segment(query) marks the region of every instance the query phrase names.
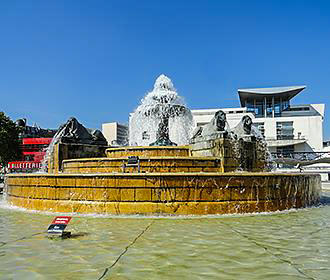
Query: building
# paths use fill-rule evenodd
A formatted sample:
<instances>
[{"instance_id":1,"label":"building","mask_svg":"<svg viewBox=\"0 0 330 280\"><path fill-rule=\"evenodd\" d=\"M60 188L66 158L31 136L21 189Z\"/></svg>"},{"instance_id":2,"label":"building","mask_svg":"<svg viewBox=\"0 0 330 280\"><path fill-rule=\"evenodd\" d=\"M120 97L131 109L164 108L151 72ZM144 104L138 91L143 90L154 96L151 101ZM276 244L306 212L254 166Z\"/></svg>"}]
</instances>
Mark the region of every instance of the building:
<instances>
[{"instance_id":1,"label":"building","mask_svg":"<svg viewBox=\"0 0 330 280\"><path fill-rule=\"evenodd\" d=\"M42 161L45 155L47 147L48 147L52 140L52 138L55 134L57 130L49 129L43 129L37 126L28 126L25 119L19 119L16 123L21 129L19 136L21 142L20 147L21 153L21 157L14 161L8 163L8 168L9 172L32 172L36 171L41 167Z\"/></svg>"},{"instance_id":2,"label":"building","mask_svg":"<svg viewBox=\"0 0 330 280\"><path fill-rule=\"evenodd\" d=\"M253 125L257 127L264 136L270 150L273 154L290 155L297 153L307 153L321 152L323 149L323 124L325 105L321 104L293 105L290 101L298 94L305 89L305 86L294 86L290 87L259 88L251 89L237 89L241 107L221 109L227 114L227 120L230 128L234 128L244 115L249 115L252 119ZM192 110L192 112L196 126L201 126L209 122L212 118L214 114L218 109L196 110Z\"/></svg>"},{"instance_id":3,"label":"building","mask_svg":"<svg viewBox=\"0 0 330 280\"><path fill-rule=\"evenodd\" d=\"M120 124L116 122L112 122L110 123L103 123L102 126L102 132L108 143L108 145L117 146L127 145L128 141L128 128L126 125Z\"/></svg>"}]
</instances>

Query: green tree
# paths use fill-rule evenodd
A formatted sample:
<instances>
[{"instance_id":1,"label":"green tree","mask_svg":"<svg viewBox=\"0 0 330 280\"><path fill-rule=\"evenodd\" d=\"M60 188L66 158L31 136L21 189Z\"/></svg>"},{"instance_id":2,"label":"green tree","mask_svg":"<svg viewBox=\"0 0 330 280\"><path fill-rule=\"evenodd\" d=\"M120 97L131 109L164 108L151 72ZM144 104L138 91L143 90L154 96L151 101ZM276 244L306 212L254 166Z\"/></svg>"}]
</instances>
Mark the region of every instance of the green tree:
<instances>
[{"instance_id":1,"label":"green tree","mask_svg":"<svg viewBox=\"0 0 330 280\"><path fill-rule=\"evenodd\" d=\"M20 146L19 133L20 131L16 124L2 112L0 112L0 166L6 166L9 161L20 160Z\"/></svg>"}]
</instances>

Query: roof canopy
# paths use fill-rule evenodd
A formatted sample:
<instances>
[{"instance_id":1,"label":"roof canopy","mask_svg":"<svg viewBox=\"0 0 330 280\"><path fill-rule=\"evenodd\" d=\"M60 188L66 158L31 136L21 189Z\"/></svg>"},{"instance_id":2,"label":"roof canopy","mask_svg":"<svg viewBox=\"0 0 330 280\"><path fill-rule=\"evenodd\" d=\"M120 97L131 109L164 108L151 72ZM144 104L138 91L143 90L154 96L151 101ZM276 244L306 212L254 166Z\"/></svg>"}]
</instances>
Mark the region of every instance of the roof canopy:
<instances>
[{"instance_id":1,"label":"roof canopy","mask_svg":"<svg viewBox=\"0 0 330 280\"><path fill-rule=\"evenodd\" d=\"M243 89L238 89L238 93L240 98L241 106L245 106L245 101L248 99L264 99L264 96L265 97L269 98L274 97L277 99L281 98L284 99L289 100L295 96L304 89L307 87L305 86L293 86L289 87L279 87L265 88Z\"/></svg>"}]
</instances>

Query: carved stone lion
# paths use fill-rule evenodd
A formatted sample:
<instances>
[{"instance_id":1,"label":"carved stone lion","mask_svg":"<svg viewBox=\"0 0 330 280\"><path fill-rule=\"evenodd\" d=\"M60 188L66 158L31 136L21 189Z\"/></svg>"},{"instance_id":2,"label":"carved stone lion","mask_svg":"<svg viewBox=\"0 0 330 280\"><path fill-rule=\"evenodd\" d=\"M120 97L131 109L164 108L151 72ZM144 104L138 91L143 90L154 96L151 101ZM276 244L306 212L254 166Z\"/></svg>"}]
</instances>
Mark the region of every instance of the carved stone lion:
<instances>
[{"instance_id":1,"label":"carved stone lion","mask_svg":"<svg viewBox=\"0 0 330 280\"><path fill-rule=\"evenodd\" d=\"M72 116L65 124L60 127L57 133L58 137L60 137L60 141L63 143L77 143L82 144L103 145L107 145L107 141L103 135L101 131L88 129L86 128L81 124L73 117Z\"/></svg>"},{"instance_id":2,"label":"carved stone lion","mask_svg":"<svg viewBox=\"0 0 330 280\"><path fill-rule=\"evenodd\" d=\"M252 121L251 117L248 116L248 115L244 115L242 119L244 132L245 134L250 135L251 133L252 125Z\"/></svg>"},{"instance_id":3,"label":"carved stone lion","mask_svg":"<svg viewBox=\"0 0 330 280\"><path fill-rule=\"evenodd\" d=\"M196 138L197 137L204 137L209 136L216 133L221 132L225 132L226 120L226 115L222 110L218 110L220 111L217 111L211 121L203 127L198 127L193 133L192 140Z\"/></svg>"},{"instance_id":4,"label":"carved stone lion","mask_svg":"<svg viewBox=\"0 0 330 280\"><path fill-rule=\"evenodd\" d=\"M248 136L252 135L252 120L250 116L246 115L244 116L243 116L241 120L238 124L232 131L238 138L242 137L243 136Z\"/></svg>"}]
</instances>

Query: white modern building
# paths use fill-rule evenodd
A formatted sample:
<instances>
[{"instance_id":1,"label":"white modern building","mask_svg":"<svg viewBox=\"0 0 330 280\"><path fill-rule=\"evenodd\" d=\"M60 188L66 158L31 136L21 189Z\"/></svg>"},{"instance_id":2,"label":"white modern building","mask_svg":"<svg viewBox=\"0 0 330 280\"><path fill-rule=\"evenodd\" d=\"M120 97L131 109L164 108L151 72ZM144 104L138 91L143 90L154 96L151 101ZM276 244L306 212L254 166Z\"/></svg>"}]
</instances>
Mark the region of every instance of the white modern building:
<instances>
[{"instance_id":1,"label":"white modern building","mask_svg":"<svg viewBox=\"0 0 330 280\"><path fill-rule=\"evenodd\" d=\"M238 93L241 105L241 108L225 108L198 110L192 110L192 112L196 126L201 126L209 122L213 117L215 112L221 109L227 114L227 120L230 128L234 128L244 115L249 115L252 119L254 124L264 136L271 152L274 153L288 154L295 153L321 152L323 149L323 124L325 104L292 105L290 100L306 88L303 86L293 86L291 87L257 88L253 89L239 89Z\"/></svg>"}]
</instances>

